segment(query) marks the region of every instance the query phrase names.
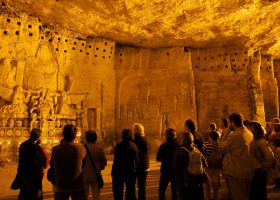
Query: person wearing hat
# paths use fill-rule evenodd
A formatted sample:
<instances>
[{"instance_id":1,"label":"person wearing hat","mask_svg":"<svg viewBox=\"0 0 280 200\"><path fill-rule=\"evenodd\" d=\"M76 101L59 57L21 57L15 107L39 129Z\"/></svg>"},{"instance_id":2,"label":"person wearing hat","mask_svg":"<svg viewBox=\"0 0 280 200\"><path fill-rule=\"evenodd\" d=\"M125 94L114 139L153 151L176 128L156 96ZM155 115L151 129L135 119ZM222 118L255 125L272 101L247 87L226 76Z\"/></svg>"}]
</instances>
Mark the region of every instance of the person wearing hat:
<instances>
[{"instance_id":1,"label":"person wearing hat","mask_svg":"<svg viewBox=\"0 0 280 200\"><path fill-rule=\"evenodd\" d=\"M11 189L21 189L18 197L19 200L42 200L43 198L42 185L42 181L44 173L44 169L46 169L48 162L47 156L44 150L40 145L40 139L42 131L39 129L35 128L31 130L29 139L24 142L20 145L19 152L19 161L17 173L15 180L12 184Z\"/></svg>"}]
</instances>

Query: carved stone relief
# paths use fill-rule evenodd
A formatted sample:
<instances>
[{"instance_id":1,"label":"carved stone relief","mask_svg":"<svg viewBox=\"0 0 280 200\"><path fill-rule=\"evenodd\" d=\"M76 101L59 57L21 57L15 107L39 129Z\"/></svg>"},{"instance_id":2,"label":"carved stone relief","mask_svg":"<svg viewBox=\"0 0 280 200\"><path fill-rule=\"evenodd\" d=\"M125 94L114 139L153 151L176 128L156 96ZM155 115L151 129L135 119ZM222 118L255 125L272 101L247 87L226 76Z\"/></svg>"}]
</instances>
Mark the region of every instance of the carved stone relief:
<instances>
[{"instance_id":1,"label":"carved stone relief","mask_svg":"<svg viewBox=\"0 0 280 200\"><path fill-rule=\"evenodd\" d=\"M58 71L58 67L53 55L51 48L51 47L46 44L42 44L40 45L39 45L36 53L35 58L30 58L28 62L26 63L27 65L25 70L24 83L24 88L34 89L45 88L51 89L56 91L58 87L57 83Z\"/></svg>"}]
</instances>

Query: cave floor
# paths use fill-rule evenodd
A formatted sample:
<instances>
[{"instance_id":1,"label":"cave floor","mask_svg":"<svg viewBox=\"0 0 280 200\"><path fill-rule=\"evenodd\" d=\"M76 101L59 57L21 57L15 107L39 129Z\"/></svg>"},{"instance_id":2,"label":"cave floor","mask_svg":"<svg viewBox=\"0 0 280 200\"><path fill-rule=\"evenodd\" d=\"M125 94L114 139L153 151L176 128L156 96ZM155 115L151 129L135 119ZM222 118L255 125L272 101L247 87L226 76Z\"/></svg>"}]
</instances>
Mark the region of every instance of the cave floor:
<instances>
[{"instance_id":1,"label":"cave floor","mask_svg":"<svg viewBox=\"0 0 280 200\"><path fill-rule=\"evenodd\" d=\"M0 200L16 200L17 198L18 191L14 191L9 189L12 181L15 175L17 165L10 165L4 168L0 168ZM147 200L158 200L158 183L160 174L159 170L161 165L155 161L155 156L151 156L151 171L149 172L147 184ZM113 200L112 190L112 186L110 173L112 165L112 158L113 158L110 154L108 157L108 165L104 171L103 170L103 175L105 183L104 187L101 191L101 200ZM43 182L44 200L52 200L53 198L52 186L47 180L45 176ZM273 190L272 186L268 186L269 200L280 200L280 193ZM225 193L226 189L224 181L222 181L222 187L220 188L221 196ZM170 191L170 186L167 191L167 200L171 200Z\"/></svg>"}]
</instances>

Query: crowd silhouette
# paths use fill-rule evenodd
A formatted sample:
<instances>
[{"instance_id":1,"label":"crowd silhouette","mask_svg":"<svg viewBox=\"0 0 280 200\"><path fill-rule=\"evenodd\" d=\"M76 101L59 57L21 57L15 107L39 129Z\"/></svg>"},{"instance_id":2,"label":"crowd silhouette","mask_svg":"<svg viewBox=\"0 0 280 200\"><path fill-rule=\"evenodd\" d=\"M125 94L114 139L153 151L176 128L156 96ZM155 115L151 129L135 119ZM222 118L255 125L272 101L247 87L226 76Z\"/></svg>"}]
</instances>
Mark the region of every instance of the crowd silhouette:
<instances>
[{"instance_id":1,"label":"crowd silhouette","mask_svg":"<svg viewBox=\"0 0 280 200\"><path fill-rule=\"evenodd\" d=\"M195 122L190 119L186 120L184 125L185 131L178 136L175 129L169 128L165 131L165 140L160 146L156 155L156 160L161 163L158 191L159 200L165 200L165 194L169 183L171 183L171 200L208 200L212 199L255 200L267 200L267 183L275 184L274 190L280 191L280 120L276 118L266 124L265 129L259 122L244 120L242 114L232 113L225 119L221 119L219 129L215 123L210 123L206 137L202 137L198 131ZM72 125L65 125L63 131L63 138L60 143L52 149L50 162L45 150L40 145L41 129L33 129L30 133L30 138L21 144L19 150L19 161L17 173L10 189L20 189L18 200L43 200L42 182L44 171L50 163L46 178L53 184L54 200L68 200L70 196L72 200L85 200L89 198L89 190L91 190L93 199L100 200L100 190L104 184L101 171L107 166L107 160L103 148L97 144L97 132L90 130L85 133L86 141L84 145L74 143L76 136L76 128ZM135 123L132 129L123 129L122 134L122 139L115 147L113 164L111 173L113 196L115 200L146 200L146 181L149 171L149 142L146 137L143 124ZM227 192L222 198L219 194L220 182L221 177L225 180ZM138 195L136 195L136 185L138 189ZM213 190L213 197L211 197L211 190Z\"/></svg>"}]
</instances>

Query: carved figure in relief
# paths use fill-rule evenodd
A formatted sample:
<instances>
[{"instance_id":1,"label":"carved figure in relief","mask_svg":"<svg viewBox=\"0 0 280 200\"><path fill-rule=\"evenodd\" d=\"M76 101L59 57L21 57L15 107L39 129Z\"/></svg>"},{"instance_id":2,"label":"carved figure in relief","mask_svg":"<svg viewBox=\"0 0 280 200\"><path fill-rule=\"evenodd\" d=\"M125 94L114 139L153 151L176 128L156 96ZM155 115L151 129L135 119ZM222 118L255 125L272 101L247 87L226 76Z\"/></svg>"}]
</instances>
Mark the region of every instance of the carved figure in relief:
<instances>
[{"instance_id":1,"label":"carved figure in relief","mask_svg":"<svg viewBox=\"0 0 280 200\"><path fill-rule=\"evenodd\" d=\"M27 113L28 109L28 106L26 105L29 101L31 94L29 91L23 90L22 86L19 86L19 85L15 87L9 104L7 105L2 106L0 109L0 113L10 113L8 114L17 113L15 114L22 113ZM25 92L26 94L23 93Z\"/></svg>"},{"instance_id":2,"label":"carved figure in relief","mask_svg":"<svg viewBox=\"0 0 280 200\"><path fill-rule=\"evenodd\" d=\"M74 81L71 76L67 75L68 76L65 76L64 80L65 79L64 86L64 90L67 94L69 92L73 84L73 80Z\"/></svg>"},{"instance_id":3,"label":"carved figure in relief","mask_svg":"<svg viewBox=\"0 0 280 200\"><path fill-rule=\"evenodd\" d=\"M46 120L53 120L55 119L54 110L53 100L50 96L50 90L48 89L41 89L41 90L38 94L31 97L31 105L30 114L31 112L32 121L34 121L38 118Z\"/></svg>"},{"instance_id":4,"label":"carved figure in relief","mask_svg":"<svg viewBox=\"0 0 280 200\"><path fill-rule=\"evenodd\" d=\"M39 46L37 52L35 56L32 60L28 62L29 66L26 66L25 76L24 80L24 84L26 88L34 89L45 88L56 90L57 88L57 78L58 68L57 63L54 59L52 55L52 53L49 46L44 44Z\"/></svg>"},{"instance_id":5,"label":"carved figure in relief","mask_svg":"<svg viewBox=\"0 0 280 200\"><path fill-rule=\"evenodd\" d=\"M130 96L127 102L126 117L128 119L134 119L135 113L135 104L134 100L132 96Z\"/></svg>"},{"instance_id":6,"label":"carved figure in relief","mask_svg":"<svg viewBox=\"0 0 280 200\"><path fill-rule=\"evenodd\" d=\"M16 63L9 58L3 58L1 59L0 60L0 78L1 84L5 87L9 88L13 88L16 84L16 72L17 68L16 67Z\"/></svg>"},{"instance_id":7,"label":"carved figure in relief","mask_svg":"<svg viewBox=\"0 0 280 200\"><path fill-rule=\"evenodd\" d=\"M149 96L148 107L148 118L151 119L158 119L160 116L160 99L158 97L154 96Z\"/></svg>"},{"instance_id":8,"label":"carved figure in relief","mask_svg":"<svg viewBox=\"0 0 280 200\"><path fill-rule=\"evenodd\" d=\"M58 118L55 123L55 127L58 128L62 127L61 126L61 122Z\"/></svg>"},{"instance_id":9,"label":"carved figure in relief","mask_svg":"<svg viewBox=\"0 0 280 200\"><path fill-rule=\"evenodd\" d=\"M147 104L144 97L136 97L135 99L135 103L136 119L147 119Z\"/></svg>"},{"instance_id":10,"label":"carved figure in relief","mask_svg":"<svg viewBox=\"0 0 280 200\"><path fill-rule=\"evenodd\" d=\"M11 128L13 128L15 125L15 121L13 119L9 119L8 123L8 127Z\"/></svg>"},{"instance_id":11,"label":"carved figure in relief","mask_svg":"<svg viewBox=\"0 0 280 200\"><path fill-rule=\"evenodd\" d=\"M72 108L71 104L71 100L70 98L65 91L61 91L60 94L59 100L57 105L56 106L56 113L61 114L71 115L75 115L76 114L75 109Z\"/></svg>"}]
</instances>

